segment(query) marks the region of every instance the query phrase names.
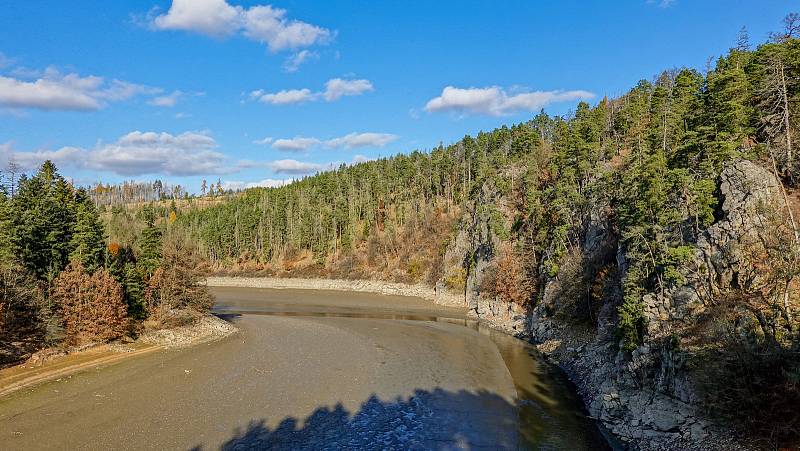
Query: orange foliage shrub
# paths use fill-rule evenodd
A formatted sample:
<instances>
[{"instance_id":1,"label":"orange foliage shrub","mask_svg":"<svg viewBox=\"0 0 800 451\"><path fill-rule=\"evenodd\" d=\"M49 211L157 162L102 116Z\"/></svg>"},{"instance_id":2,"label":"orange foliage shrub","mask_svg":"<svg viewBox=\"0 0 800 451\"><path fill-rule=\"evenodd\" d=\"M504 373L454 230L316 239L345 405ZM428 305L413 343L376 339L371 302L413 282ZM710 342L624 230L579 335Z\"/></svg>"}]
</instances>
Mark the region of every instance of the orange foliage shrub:
<instances>
[{"instance_id":1,"label":"orange foliage shrub","mask_svg":"<svg viewBox=\"0 0 800 451\"><path fill-rule=\"evenodd\" d=\"M107 271L101 269L89 275L78 262L73 262L54 280L50 293L51 299L60 309L64 324L67 342L72 345L98 341L108 341L122 336L127 326L127 309L123 296L123 289Z\"/></svg>"},{"instance_id":2,"label":"orange foliage shrub","mask_svg":"<svg viewBox=\"0 0 800 451\"><path fill-rule=\"evenodd\" d=\"M509 244L504 244L492 267L487 268L481 283L481 291L484 297L496 297L521 306L529 304L533 298L534 285L524 271L521 259Z\"/></svg>"}]
</instances>

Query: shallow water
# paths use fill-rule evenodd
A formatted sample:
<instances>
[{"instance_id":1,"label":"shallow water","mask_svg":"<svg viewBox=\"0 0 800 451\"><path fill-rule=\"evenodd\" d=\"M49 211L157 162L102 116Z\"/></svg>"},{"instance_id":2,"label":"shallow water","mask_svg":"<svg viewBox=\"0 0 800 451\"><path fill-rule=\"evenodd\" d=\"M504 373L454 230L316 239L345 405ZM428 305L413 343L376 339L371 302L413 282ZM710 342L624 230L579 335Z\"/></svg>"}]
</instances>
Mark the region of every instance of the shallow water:
<instances>
[{"instance_id":1,"label":"shallow water","mask_svg":"<svg viewBox=\"0 0 800 451\"><path fill-rule=\"evenodd\" d=\"M515 405L519 416L518 439L520 449L601 450L611 449L595 422L587 417L581 401L572 385L558 368L546 362L536 348L529 343L493 329L467 317L462 309L433 306L429 301L401 296L384 296L362 293L330 291L255 289L254 288L213 288L218 300L214 310L220 314L252 314L278 316L329 317L436 322L461 325L490 338L497 348L512 378L517 395Z\"/></svg>"}]
</instances>

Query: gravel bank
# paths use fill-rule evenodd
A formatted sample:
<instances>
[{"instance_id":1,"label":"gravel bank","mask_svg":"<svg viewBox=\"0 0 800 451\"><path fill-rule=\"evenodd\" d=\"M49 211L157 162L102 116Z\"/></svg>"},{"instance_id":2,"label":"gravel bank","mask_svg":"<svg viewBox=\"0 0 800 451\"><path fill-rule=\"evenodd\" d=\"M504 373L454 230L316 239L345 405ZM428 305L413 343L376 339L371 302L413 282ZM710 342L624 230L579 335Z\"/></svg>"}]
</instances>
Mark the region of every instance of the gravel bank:
<instances>
[{"instance_id":1,"label":"gravel bank","mask_svg":"<svg viewBox=\"0 0 800 451\"><path fill-rule=\"evenodd\" d=\"M194 323L186 326L167 329L160 329L146 332L139 337L139 342L161 346L167 348L182 348L223 338L233 334L237 331L237 328L228 322L212 315L205 315Z\"/></svg>"},{"instance_id":2,"label":"gravel bank","mask_svg":"<svg viewBox=\"0 0 800 451\"><path fill-rule=\"evenodd\" d=\"M300 289L366 292L387 295L405 296L422 298L433 302L438 305L457 306L464 306L463 296L459 296L441 289L440 290L420 284L413 285L400 283L366 280L322 279L291 278L249 277L209 277L205 280L207 285L213 287L236 287L282 289Z\"/></svg>"}]
</instances>

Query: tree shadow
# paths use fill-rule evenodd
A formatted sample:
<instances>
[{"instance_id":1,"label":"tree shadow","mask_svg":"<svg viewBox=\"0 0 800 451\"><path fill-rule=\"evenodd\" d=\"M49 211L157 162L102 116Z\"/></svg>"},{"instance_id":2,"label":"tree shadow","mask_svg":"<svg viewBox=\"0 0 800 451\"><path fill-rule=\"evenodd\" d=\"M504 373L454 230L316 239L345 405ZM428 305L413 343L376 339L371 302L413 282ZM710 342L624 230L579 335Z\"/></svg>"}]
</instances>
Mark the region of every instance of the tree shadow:
<instances>
[{"instance_id":1,"label":"tree shadow","mask_svg":"<svg viewBox=\"0 0 800 451\"><path fill-rule=\"evenodd\" d=\"M412 397L383 401L373 394L356 412L349 412L342 404L320 407L304 419L285 417L272 428L267 418L251 420L247 425L234 430L232 436L219 447L222 451L263 449L278 450L467 450L517 450L519 443L517 407L499 395L485 391L473 392L464 390L453 392L438 388L431 391L417 389ZM199 451L205 449L202 443L191 449Z\"/></svg>"},{"instance_id":2,"label":"tree shadow","mask_svg":"<svg viewBox=\"0 0 800 451\"><path fill-rule=\"evenodd\" d=\"M243 315L239 313L223 312L212 311L211 310L211 314L221 319L230 323L236 323L240 321Z\"/></svg>"}]
</instances>

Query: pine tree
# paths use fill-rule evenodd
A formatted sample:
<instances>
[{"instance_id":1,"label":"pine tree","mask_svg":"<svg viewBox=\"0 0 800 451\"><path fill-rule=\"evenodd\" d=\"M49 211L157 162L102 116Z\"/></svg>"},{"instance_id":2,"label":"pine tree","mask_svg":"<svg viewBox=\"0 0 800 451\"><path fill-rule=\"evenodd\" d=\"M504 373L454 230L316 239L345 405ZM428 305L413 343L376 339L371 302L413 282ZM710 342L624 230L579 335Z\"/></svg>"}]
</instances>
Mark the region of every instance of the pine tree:
<instances>
[{"instance_id":1,"label":"pine tree","mask_svg":"<svg viewBox=\"0 0 800 451\"><path fill-rule=\"evenodd\" d=\"M146 227L142 232L139 242L140 252L137 261L137 265L142 273L148 278L152 276L160 264L161 258L161 231L155 224L155 213L152 205L148 205L145 209L144 214L146 223Z\"/></svg>"},{"instance_id":2,"label":"pine tree","mask_svg":"<svg viewBox=\"0 0 800 451\"><path fill-rule=\"evenodd\" d=\"M83 189L76 192L76 220L72 237L70 259L78 260L87 271L91 272L103 266L105 261L105 230L94 204Z\"/></svg>"},{"instance_id":3,"label":"pine tree","mask_svg":"<svg viewBox=\"0 0 800 451\"><path fill-rule=\"evenodd\" d=\"M11 202L4 191L0 189L0 261L0 265L9 264L17 260L17 252L15 248L14 237L14 224L12 218L12 207Z\"/></svg>"},{"instance_id":4,"label":"pine tree","mask_svg":"<svg viewBox=\"0 0 800 451\"><path fill-rule=\"evenodd\" d=\"M143 282L141 276L133 263L127 263L124 268L124 277L122 282L125 294L125 299L127 306L128 315L133 318L138 320L143 319L147 316L143 286Z\"/></svg>"},{"instance_id":5,"label":"pine tree","mask_svg":"<svg viewBox=\"0 0 800 451\"><path fill-rule=\"evenodd\" d=\"M58 173L52 162L46 161L35 176L29 179L21 177L18 195L13 198L14 244L19 253L20 260L39 278L52 277L65 267L72 251L72 237L75 220L75 203L73 189Z\"/></svg>"}]
</instances>

